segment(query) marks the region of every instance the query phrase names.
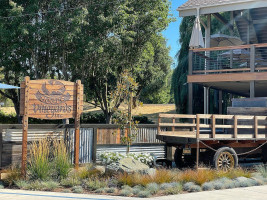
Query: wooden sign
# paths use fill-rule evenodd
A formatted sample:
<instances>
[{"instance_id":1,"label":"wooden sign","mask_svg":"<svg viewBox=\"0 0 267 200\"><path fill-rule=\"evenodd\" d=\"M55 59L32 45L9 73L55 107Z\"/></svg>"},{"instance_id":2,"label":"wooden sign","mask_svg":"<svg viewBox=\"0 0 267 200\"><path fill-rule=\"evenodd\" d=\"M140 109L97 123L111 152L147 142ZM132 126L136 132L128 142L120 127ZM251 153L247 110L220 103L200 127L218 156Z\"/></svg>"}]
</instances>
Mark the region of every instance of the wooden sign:
<instances>
[{"instance_id":1,"label":"wooden sign","mask_svg":"<svg viewBox=\"0 0 267 200\"><path fill-rule=\"evenodd\" d=\"M28 117L43 119L47 119L54 120L58 119L75 118L77 109L77 92L79 92L80 97L79 98L79 113L84 109L82 109L83 103L83 89L81 85L78 91L78 87L77 83L70 82L57 80L30 80L27 84L28 88L27 99L28 97L27 109L27 113ZM20 109L20 115L24 116L25 112L25 95L26 95L25 91L26 83L22 81L21 86Z\"/></svg>"},{"instance_id":2,"label":"wooden sign","mask_svg":"<svg viewBox=\"0 0 267 200\"><path fill-rule=\"evenodd\" d=\"M20 102L20 113L23 117L23 130L22 153L22 175L26 175L27 149L27 143L28 121L29 117L42 119L46 119L55 120L60 119L75 118L75 145L74 152L75 156L74 160L76 169L79 163L79 143L80 121L80 116L83 110L83 86L79 80L75 83L66 81L56 80L32 80L31 81L29 77L25 77L25 81L21 83Z\"/></svg>"}]
</instances>

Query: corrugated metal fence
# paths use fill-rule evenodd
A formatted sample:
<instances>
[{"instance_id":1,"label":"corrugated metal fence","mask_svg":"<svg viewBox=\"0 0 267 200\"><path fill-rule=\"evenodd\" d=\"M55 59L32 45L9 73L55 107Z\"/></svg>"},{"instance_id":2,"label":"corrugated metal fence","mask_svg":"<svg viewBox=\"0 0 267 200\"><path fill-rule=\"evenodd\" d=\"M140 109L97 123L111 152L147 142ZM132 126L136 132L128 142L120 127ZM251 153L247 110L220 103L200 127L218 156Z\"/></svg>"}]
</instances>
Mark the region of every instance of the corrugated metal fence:
<instances>
[{"instance_id":1,"label":"corrugated metal fence","mask_svg":"<svg viewBox=\"0 0 267 200\"><path fill-rule=\"evenodd\" d=\"M80 131L80 139L79 158L79 162L82 163L89 163L93 161L93 142L94 132L93 128L81 128ZM71 128L72 129L66 129L66 138L67 144L70 148L70 154L72 162L73 162L74 158L74 137L75 129Z\"/></svg>"},{"instance_id":2,"label":"corrugated metal fence","mask_svg":"<svg viewBox=\"0 0 267 200\"><path fill-rule=\"evenodd\" d=\"M115 130L117 130L117 126L111 125L86 125L82 124L80 131L80 148L79 152L80 154L79 159L80 163L89 163L97 160L98 157L101 152L115 152L126 153L126 146L120 143L120 137L114 135ZM21 125L0 125L1 132L0 133L0 168L18 162L20 162L21 156L22 132ZM156 139L157 131L157 125L142 125L137 129L138 133L136 139L130 149L131 152L142 153L152 153L158 158L166 158L166 151L165 144ZM29 131L28 137L29 141L28 150L32 141L49 136L56 137L60 139L65 139L70 151L72 161L74 157L74 127L71 125L32 125Z\"/></svg>"}]
</instances>

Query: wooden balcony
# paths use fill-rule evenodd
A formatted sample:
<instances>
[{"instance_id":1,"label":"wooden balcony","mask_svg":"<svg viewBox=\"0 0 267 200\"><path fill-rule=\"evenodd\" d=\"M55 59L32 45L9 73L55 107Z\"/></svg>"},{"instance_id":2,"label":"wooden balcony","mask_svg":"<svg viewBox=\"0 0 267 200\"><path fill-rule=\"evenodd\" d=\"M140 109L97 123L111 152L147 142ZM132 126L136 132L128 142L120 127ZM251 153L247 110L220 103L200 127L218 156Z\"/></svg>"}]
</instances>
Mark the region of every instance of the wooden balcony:
<instances>
[{"instance_id":1,"label":"wooden balcony","mask_svg":"<svg viewBox=\"0 0 267 200\"><path fill-rule=\"evenodd\" d=\"M267 96L267 92L266 88L267 82L267 43L262 44L244 45L238 46L220 47L190 50L189 57L189 68L188 83L196 83L204 85L204 86L227 91L238 94L242 96L254 96L258 97ZM252 88L254 95L251 95Z\"/></svg>"}]
</instances>

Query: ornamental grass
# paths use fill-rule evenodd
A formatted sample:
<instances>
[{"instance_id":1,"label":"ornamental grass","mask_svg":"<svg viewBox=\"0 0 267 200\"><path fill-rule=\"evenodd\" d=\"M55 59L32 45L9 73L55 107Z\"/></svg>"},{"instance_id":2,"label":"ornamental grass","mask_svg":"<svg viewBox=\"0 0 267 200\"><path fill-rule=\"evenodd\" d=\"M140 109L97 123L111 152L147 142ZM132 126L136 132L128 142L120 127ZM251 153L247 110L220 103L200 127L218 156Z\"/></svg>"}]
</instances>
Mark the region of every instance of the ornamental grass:
<instances>
[{"instance_id":1,"label":"ornamental grass","mask_svg":"<svg viewBox=\"0 0 267 200\"><path fill-rule=\"evenodd\" d=\"M28 164L28 171L29 169L31 179L37 179L44 180L48 178L50 174L50 172L51 166L49 157L50 155L50 142L48 139L44 138L37 141L34 141L31 147L30 152L30 156Z\"/></svg>"}]
</instances>

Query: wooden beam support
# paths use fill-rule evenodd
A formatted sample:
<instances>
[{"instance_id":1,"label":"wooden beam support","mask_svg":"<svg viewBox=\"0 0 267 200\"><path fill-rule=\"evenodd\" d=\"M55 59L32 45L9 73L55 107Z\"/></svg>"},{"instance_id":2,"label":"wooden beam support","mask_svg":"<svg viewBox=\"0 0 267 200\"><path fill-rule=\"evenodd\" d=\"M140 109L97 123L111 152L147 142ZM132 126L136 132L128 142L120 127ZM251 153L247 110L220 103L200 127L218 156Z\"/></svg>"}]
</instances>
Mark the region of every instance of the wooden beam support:
<instances>
[{"instance_id":1,"label":"wooden beam support","mask_svg":"<svg viewBox=\"0 0 267 200\"><path fill-rule=\"evenodd\" d=\"M22 154L21 169L21 173L24 178L26 176L26 172L27 156L27 142L28 124L28 114L29 92L29 85L30 79L27 75L27 77L25 77L25 92L24 107L23 124L23 128L22 145Z\"/></svg>"},{"instance_id":2,"label":"wooden beam support","mask_svg":"<svg viewBox=\"0 0 267 200\"><path fill-rule=\"evenodd\" d=\"M256 115L254 118L254 127L255 137L257 140L258 136L258 118Z\"/></svg>"},{"instance_id":3,"label":"wooden beam support","mask_svg":"<svg viewBox=\"0 0 267 200\"><path fill-rule=\"evenodd\" d=\"M77 102L76 109L75 126L75 139L74 156L74 161L75 169L78 169L79 167L79 158L80 140L80 121L81 107L80 103L81 95L81 82L79 79L76 83L77 93Z\"/></svg>"},{"instance_id":4,"label":"wooden beam support","mask_svg":"<svg viewBox=\"0 0 267 200\"><path fill-rule=\"evenodd\" d=\"M216 116L214 115L212 115L212 137L215 138L216 130Z\"/></svg>"}]
</instances>

